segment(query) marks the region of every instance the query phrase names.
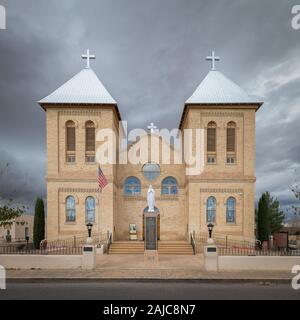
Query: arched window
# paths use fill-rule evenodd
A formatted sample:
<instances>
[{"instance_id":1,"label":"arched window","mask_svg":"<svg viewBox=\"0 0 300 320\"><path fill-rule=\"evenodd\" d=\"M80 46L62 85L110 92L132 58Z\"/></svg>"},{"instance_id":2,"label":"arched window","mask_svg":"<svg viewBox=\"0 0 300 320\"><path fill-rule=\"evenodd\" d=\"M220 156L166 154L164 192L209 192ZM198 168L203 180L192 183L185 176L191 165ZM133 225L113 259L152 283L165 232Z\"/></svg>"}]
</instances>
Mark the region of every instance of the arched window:
<instances>
[{"instance_id":1,"label":"arched window","mask_svg":"<svg viewBox=\"0 0 300 320\"><path fill-rule=\"evenodd\" d=\"M171 194L173 195L178 193L177 181L176 180L174 177L167 177L162 181L161 190L161 194Z\"/></svg>"},{"instance_id":2,"label":"arched window","mask_svg":"<svg viewBox=\"0 0 300 320\"><path fill-rule=\"evenodd\" d=\"M208 164L212 164L216 163L216 132L217 126L215 122L212 121L208 123L207 130L207 162Z\"/></svg>"},{"instance_id":3,"label":"arched window","mask_svg":"<svg viewBox=\"0 0 300 320\"><path fill-rule=\"evenodd\" d=\"M226 205L226 223L235 223L236 209L236 202L235 198L231 197L230 196L227 200Z\"/></svg>"},{"instance_id":4,"label":"arched window","mask_svg":"<svg viewBox=\"0 0 300 320\"><path fill-rule=\"evenodd\" d=\"M94 222L95 220L95 199L92 197L90 196L86 198L85 204L86 222Z\"/></svg>"},{"instance_id":5,"label":"arched window","mask_svg":"<svg viewBox=\"0 0 300 320\"><path fill-rule=\"evenodd\" d=\"M207 218L207 222L215 222L216 214L216 201L215 197L212 196L207 199L206 214Z\"/></svg>"},{"instance_id":6,"label":"arched window","mask_svg":"<svg viewBox=\"0 0 300 320\"><path fill-rule=\"evenodd\" d=\"M66 162L75 162L76 160L75 152L76 150L76 140L75 123L71 120L66 122Z\"/></svg>"},{"instance_id":7,"label":"arched window","mask_svg":"<svg viewBox=\"0 0 300 320\"><path fill-rule=\"evenodd\" d=\"M128 177L125 182L124 187L124 194L127 195L140 195L141 193L141 184L138 178L134 177Z\"/></svg>"},{"instance_id":8,"label":"arched window","mask_svg":"<svg viewBox=\"0 0 300 320\"><path fill-rule=\"evenodd\" d=\"M69 222L75 222L76 220L76 209L75 198L72 196L68 196L66 199L66 221Z\"/></svg>"},{"instance_id":9,"label":"arched window","mask_svg":"<svg viewBox=\"0 0 300 320\"><path fill-rule=\"evenodd\" d=\"M226 162L229 164L232 164L236 162L236 126L235 122L230 121L227 125L226 144L227 158Z\"/></svg>"},{"instance_id":10,"label":"arched window","mask_svg":"<svg viewBox=\"0 0 300 320\"><path fill-rule=\"evenodd\" d=\"M85 142L86 148L86 162L95 162L95 124L91 121L87 121L85 125L85 132L86 144Z\"/></svg>"}]
</instances>

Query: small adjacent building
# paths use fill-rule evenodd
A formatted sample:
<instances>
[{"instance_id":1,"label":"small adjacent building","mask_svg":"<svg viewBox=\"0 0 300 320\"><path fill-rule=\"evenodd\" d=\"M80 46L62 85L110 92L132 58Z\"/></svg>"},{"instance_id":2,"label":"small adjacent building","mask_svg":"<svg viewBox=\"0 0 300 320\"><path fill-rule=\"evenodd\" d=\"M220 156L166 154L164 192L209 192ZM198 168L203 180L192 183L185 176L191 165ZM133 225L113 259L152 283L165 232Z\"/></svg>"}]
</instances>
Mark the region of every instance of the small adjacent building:
<instances>
[{"instance_id":1,"label":"small adjacent building","mask_svg":"<svg viewBox=\"0 0 300 320\"><path fill-rule=\"evenodd\" d=\"M5 242L6 242L6 236L9 235L11 236L11 240L12 242L19 241L26 241L26 237L29 237L29 241L32 241L33 237L33 230L34 216L32 215L25 214L21 216L0 227L0 241Z\"/></svg>"}]
</instances>

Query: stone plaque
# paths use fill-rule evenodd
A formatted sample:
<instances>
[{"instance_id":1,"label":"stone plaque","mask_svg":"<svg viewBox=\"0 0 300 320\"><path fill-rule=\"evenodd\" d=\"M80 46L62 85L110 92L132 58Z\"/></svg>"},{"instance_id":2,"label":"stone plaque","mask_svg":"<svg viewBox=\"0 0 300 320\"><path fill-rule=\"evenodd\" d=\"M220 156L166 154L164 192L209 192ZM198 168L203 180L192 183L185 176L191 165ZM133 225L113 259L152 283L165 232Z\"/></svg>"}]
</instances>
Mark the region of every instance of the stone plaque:
<instances>
[{"instance_id":1,"label":"stone plaque","mask_svg":"<svg viewBox=\"0 0 300 320\"><path fill-rule=\"evenodd\" d=\"M149 218L146 214L145 221L146 228L145 241L145 249L148 250L157 250L157 217L155 216L149 216Z\"/></svg>"}]
</instances>

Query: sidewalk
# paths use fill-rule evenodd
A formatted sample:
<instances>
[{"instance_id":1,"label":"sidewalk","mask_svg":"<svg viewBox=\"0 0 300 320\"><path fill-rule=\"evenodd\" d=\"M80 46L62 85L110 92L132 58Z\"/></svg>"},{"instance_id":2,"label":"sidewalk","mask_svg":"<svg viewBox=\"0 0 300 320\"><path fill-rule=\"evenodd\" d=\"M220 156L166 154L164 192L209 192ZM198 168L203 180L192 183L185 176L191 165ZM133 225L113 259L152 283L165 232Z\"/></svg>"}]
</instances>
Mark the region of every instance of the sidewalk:
<instances>
[{"instance_id":1,"label":"sidewalk","mask_svg":"<svg viewBox=\"0 0 300 320\"><path fill-rule=\"evenodd\" d=\"M183 280L222 281L290 281L294 275L289 272L263 271L217 272L208 272L203 269L203 255L185 256L159 255L159 264L153 264L148 262L144 262L144 255L105 255L97 257L97 266L95 270L69 269L57 269L48 270L44 269L26 270L7 270L7 278L12 281L49 280L102 280L106 279L127 280Z\"/></svg>"},{"instance_id":2,"label":"sidewalk","mask_svg":"<svg viewBox=\"0 0 300 320\"><path fill-rule=\"evenodd\" d=\"M118 280L192 280L211 281L215 280L222 281L257 281L264 282L271 281L290 282L292 278L292 273L276 272L259 272L255 271L243 272L207 272L200 270L180 270L156 269L152 270L130 269L106 270L97 269L89 271L77 270L63 270L7 270L7 279L15 281L18 280L26 281L33 280L47 280L51 281L60 280L106 280L104 279L111 280L113 279Z\"/></svg>"}]
</instances>

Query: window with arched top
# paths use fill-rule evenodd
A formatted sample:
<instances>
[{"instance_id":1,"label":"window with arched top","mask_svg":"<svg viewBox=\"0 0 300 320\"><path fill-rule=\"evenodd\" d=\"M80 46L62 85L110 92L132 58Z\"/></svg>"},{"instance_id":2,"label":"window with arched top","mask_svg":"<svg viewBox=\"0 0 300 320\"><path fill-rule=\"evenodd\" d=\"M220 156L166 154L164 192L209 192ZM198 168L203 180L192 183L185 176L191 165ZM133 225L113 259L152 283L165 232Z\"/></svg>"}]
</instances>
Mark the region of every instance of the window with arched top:
<instances>
[{"instance_id":1,"label":"window with arched top","mask_svg":"<svg viewBox=\"0 0 300 320\"><path fill-rule=\"evenodd\" d=\"M216 162L216 138L217 126L215 122L212 121L208 123L207 128L207 163L210 164L215 164Z\"/></svg>"},{"instance_id":2,"label":"window with arched top","mask_svg":"<svg viewBox=\"0 0 300 320\"><path fill-rule=\"evenodd\" d=\"M90 121L87 121L85 125L85 146L86 158L86 162L95 162L95 126L94 122Z\"/></svg>"},{"instance_id":3,"label":"window with arched top","mask_svg":"<svg viewBox=\"0 0 300 320\"><path fill-rule=\"evenodd\" d=\"M236 211L236 201L234 197L229 197L226 202L226 223L235 223Z\"/></svg>"},{"instance_id":4,"label":"window with arched top","mask_svg":"<svg viewBox=\"0 0 300 320\"><path fill-rule=\"evenodd\" d=\"M135 177L131 176L126 179L124 185L124 194L127 195L140 195L141 193L141 184L139 179Z\"/></svg>"},{"instance_id":5,"label":"window with arched top","mask_svg":"<svg viewBox=\"0 0 300 320\"><path fill-rule=\"evenodd\" d=\"M172 195L174 195L178 193L178 189L177 180L173 177L165 177L167 178L163 179L161 186L161 194Z\"/></svg>"},{"instance_id":6,"label":"window with arched top","mask_svg":"<svg viewBox=\"0 0 300 320\"><path fill-rule=\"evenodd\" d=\"M206 218L207 222L215 222L216 218L216 198L212 196L211 196L207 199L206 208Z\"/></svg>"},{"instance_id":7,"label":"window with arched top","mask_svg":"<svg viewBox=\"0 0 300 320\"><path fill-rule=\"evenodd\" d=\"M95 220L95 199L92 197L90 196L86 198L85 205L85 210L86 222L94 222Z\"/></svg>"},{"instance_id":8,"label":"window with arched top","mask_svg":"<svg viewBox=\"0 0 300 320\"><path fill-rule=\"evenodd\" d=\"M76 149L76 132L75 125L74 121L68 120L70 121L67 121L65 126L66 128L66 162L71 163L76 161L76 155L75 157Z\"/></svg>"},{"instance_id":9,"label":"window with arched top","mask_svg":"<svg viewBox=\"0 0 300 320\"><path fill-rule=\"evenodd\" d=\"M226 133L226 145L227 157L227 161L226 159L227 164L234 164L236 161L236 123L232 121L227 124Z\"/></svg>"},{"instance_id":10,"label":"window with arched top","mask_svg":"<svg viewBox=\"0 0 300 320\"><path fill-rule=\"evenodd\" d=\"M68 196L66 199L66 222L75 222L76 220L76 207L75 198L72 196Z\"/></svg>"}]
</instances>

